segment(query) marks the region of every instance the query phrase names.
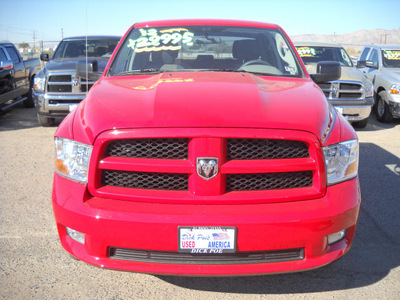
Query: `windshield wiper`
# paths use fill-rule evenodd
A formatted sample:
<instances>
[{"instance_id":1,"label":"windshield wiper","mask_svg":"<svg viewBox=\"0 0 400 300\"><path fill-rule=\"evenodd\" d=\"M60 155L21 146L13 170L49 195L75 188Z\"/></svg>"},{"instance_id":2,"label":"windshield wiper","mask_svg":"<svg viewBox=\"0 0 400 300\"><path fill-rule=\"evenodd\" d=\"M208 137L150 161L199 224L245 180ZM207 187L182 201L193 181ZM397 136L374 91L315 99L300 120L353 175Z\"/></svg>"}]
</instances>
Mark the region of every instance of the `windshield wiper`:
<instances>
[{"instance_id":1,"label":"windshield wiper","mask_svg":"<svg viewBox=\"0 0 400 300\"><path fill-rule=\"evenodd\" d=\"M199 71L204 71L219 72L242 72L244 71L240 69L236 69L224 68L226 69L220 68L222 69L211 69L201 70Z\"/></svg>"},{"instance_id":2,"label":"windshield wiper","mask_svg":"<svg viewBox=\"0 0 400 300\"><path fill-rule=\"evenodd\" d=\"M115 76L123 76L134 75L138 74L149 73L156 74L162 72L160 69L154 68L145 68L143 69L133 70L122 72L115 74Z\"/></svg>"},{"instance_id":3,"label":"windshield wiper","mask_svg":"<svg viewBox=\"0 0 400 300\"><path fill-rule=\"evenodd\" d=\"M250 71L242 69L210 69L205 71L218 72L233 72L246 73L250 73L255 75L266 76L275 76L276 74L261 72Z\"/></svg>"}]
</instances>

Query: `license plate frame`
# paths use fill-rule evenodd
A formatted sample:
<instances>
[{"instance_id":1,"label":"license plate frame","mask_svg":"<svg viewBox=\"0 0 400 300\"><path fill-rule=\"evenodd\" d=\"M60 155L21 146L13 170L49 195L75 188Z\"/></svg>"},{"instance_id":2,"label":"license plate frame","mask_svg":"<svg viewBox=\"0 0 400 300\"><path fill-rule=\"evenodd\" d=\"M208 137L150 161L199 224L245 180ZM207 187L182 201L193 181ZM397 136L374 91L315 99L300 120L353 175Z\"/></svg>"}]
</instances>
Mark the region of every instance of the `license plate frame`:
<instances>
[{"instance_id":1,"label":"license plate frame","mask_svg":"<svg viewBox=\"0 0 400 300\"><path fill-rule=\"evenodd\" d=\"M208 254L212 254L235 253L237 244L237 228L229 226L180 226L178 229L178 252L185 253Z\"/></svg>"}]
</instances>

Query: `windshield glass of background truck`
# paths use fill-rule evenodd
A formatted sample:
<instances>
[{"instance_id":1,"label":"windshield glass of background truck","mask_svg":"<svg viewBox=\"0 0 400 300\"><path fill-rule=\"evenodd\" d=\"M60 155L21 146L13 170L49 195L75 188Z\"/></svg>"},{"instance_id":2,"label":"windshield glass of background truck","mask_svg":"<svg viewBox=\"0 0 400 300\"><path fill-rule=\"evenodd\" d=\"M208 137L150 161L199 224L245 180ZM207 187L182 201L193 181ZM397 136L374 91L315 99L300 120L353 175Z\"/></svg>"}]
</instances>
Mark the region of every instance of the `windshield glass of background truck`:
<instances>
[{"instance_id":1,"label":"windshield glass of background truck","mask_svg":"<svg viewBox=\"0 0 400 300\"><path fill-rule=\"evenodd\" d=\"M343 66L348 67L352 67L353 65L351 60L347 53L343 48L333 47L308 46L296 46L298 52L302 59L305 64L310 64L317 63L321 61L334 61L338 62Z\"/></svg>"},{"instance_id":2,"label":"windshield glass of background truck","mask_svg":"<svg viewBox=\"0 0 400 300\"><path fill-rule=\"evenodd\" d=\"M393 68L400 68L400 50L382 50L383 63L384 67Z\"/></svg>"},{"instance_id":3,"label":"windshield glass of background truck","mask_svg":"<svg viewBox=\"0 0 400 300\"><path fill-rule=\"evenodd\" d=\"M56 50L54 54L53 59L74 58L82 58L86 56L86 42L83 38L83 40L72 40L62 41ZM97 40L88 40L87 47L87 53L88 57L110 57L119 40L117 39L108 40L106 39L101 39Z\"/></svg>"},{"instance_id":4,"label":"windshield glass of background truck","mask_svg":"<svg viewBox=\"0 0 400 300\"><path fill-rule=\"evenodd\" d=\"M126 39L112 64L109 75L131 75L137 73L162 71L230 71L251 72L263 75L290 76L301 76L300 68L286 39L278 30L262 28L234 27L219 26L184 26L180 27L139 28L134 29Z\"/></svg>"}]
</instances>

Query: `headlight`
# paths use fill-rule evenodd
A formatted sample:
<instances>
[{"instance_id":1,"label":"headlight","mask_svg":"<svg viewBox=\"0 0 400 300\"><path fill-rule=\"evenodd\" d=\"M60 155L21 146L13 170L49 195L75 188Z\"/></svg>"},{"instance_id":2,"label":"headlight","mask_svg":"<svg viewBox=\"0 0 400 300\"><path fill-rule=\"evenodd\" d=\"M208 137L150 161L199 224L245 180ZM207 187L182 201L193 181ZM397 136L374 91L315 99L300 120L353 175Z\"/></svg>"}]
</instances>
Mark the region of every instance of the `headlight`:
<instances>
[{"instance_id":1,"label":"headlight","mask_svg":"<svg viewBox=\"0 0 400 300\"><path fill-rule=\"evenodd\" d=\"M87 183L89 163L92 150L92 146L80 143L72 140L56 137L55 139L56 161L56 173L66 178L82 183Z\"/></svg>"},{"instance_id":2,"label":"headlight","mask_svg":"<svg viewBox=\"0 0 400 300\"><path fill-rule=\"evenodd\" d=\"M366 85L365 88L365 97L373 97L374 93L374 89L373 85Z\"/></svg>"},{"instance_id":3,"label":"headlight","mask_svg":"<svg viewBox=\"0 0 400 300\"><path fill-rule=\"evenodd\" d=\"M358 173L358 167L359 153L358 140L350 140L336 144L323 147L323 152L325 160L326 169L327 177L327 186L331 185L356 177Z\"/></svg>"},{"instance_id":4,"label":"headlight","mask_svg":"<svg viewBox=\"0 0 400 300\"><path fill-rule=\"evenodd\" d=\"M45 76L43 71L40 71L34 78L34 89L36 92L43 93L45 88Z\"/></svg>"},{"instance_id":5,"label":"headlight","mask_svg":"<svg viewBox=\"0 0 400 300\"><path fill-rule=\"evenodd\" d=\"M390 89L390 94L396 94L396 95L400 94L400 86L396 84L393 84Z\"/></svg>"}]
</instances>

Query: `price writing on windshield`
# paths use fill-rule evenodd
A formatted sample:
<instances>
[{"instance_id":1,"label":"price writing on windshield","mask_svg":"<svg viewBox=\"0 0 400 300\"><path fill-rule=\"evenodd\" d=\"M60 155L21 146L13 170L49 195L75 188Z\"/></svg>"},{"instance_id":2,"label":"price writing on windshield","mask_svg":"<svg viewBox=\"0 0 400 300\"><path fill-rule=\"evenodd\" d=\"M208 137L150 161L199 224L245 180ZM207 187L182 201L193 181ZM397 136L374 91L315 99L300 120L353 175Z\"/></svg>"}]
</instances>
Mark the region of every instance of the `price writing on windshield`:
<instances>
[{"instance_id":1,"label":"price writing on windshield","mask_svg":"<svg viewBox=\"0 0 400 300\"><path fill-rule=\"evenodd\" d=\"M386 59L393 60L400 60L400 52L399 50L395 51L397 50L385 50L384 49L383 54Z\"/></svg>"},{"instance_id":2,"label":"price writing on windshield","mask_svg":"<svg viewBox=\"0 0 400 300\"><path fill-rule=\"evenodd\" d=\"M141 28L139 29L141 36L136 39L129 39L129 43L127 47L132 49L136 52L145 52L167 50L177 50L181 49L181 45L184 44L189 46L193 46L193 41L194 33L191 32L184 28L176 28L164 29L159 31L155 28L149 29L145 29Z\"/></svg>"},{"instance_id":3,"label":"price writing on windshield","mask_svg":"<svg viewBox=\"0 0 400 300\"><path fill-rule=\"evenodd\" d=\"M309 57L316 56L316 54L317 54L315 49L314 48L306 47L298 47L297 50L300 56L303 57Z\"/></svg>"}]
</instances>

